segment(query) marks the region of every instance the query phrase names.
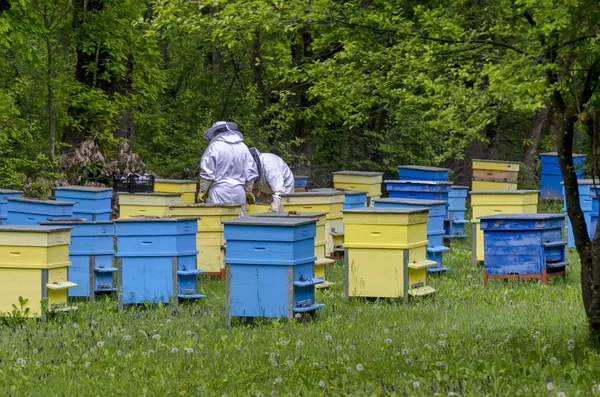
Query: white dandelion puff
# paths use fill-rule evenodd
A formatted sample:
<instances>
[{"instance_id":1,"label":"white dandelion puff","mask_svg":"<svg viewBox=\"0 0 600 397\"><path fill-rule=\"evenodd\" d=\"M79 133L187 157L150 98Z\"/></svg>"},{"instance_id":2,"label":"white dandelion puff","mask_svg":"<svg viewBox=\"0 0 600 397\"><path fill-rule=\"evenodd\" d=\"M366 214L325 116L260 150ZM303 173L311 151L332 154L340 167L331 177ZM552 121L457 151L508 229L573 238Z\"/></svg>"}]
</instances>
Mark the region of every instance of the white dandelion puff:
<instances>
[{"instance_id":1,"label":"white dandelion puff","mask_svg":"<svg viewBox=\"0 0 600 397\"><path fill-rule=\"evenodd\" d=\"M297 347L301 347L304 346L304 342L302 340L298 340L296 344Z\"/></svg>"},{"instance_id":2,"label":"white dandelion puff","mask_svg":"<svg viewBox=\"0 0 600 397\"><path fill-rule=\"evenodd\" d=\"M547 389L548 391L552 391L556 388L555 387L552 382L548 382L547 385Z\"/></svg>"},{"instance_id":3,"label":"white dandelion puff","mask_svg":"<svg viewBox=\"0 0 600 397\"><path fill-rule=\"evenodd\" d=\"M105 342L103 341L98 341L96 344L99 348L104 346Z\"/></svg>"},{"instance_id":4,"label":"white dandelion puff","mask_svg":"<svg viewBox=\"0 0 600 397\"><path fill-rule=\"evenodd\" d=\"M176 353L178 352L178 348L176 347L172 347L171 349L171 353Z\"/></svg>"},{"instance_id":5,"label":"white dandelion puff","mask_svg":"<svg viewBox=\"0 0 600 397\"><path fill-rule=\"evenodd\" d=\"M123 338L124 341L129 341L131 340L131 336L129 335L124 335Z\"/></svg>"},{"instance_id":6,"label":"white dandelion puff","mask_svg":"<svg viewBox=\"0 0 600 397\"><path fill-rule=\"evenodd\" d=\"M409 352L409 350L405 348L406 349L402 349L402 355L407 355Z\"/></svg>"},{"instance_id":7,"label":"white dandelion puff","mask_svg":"<svg viewBox=\"0 0 600 397\"><path fill-rule=\"evenodd\" d=\"M566 393L562 392L558 392L557 395L557 397L567 397Z\"/></svg>"},{"instance_id":8,"label":"white dandelion puff","mask_svg":"<svg viewBox=\"0 0 600 397\"><path fill-rule=\"evenodd\" d=\"M330 334L326 334L325 339L328 341L332 341L332 336Z\"/></svg>"},{"instance_id":9,"label":"white dandelion puff","mask_svg":"<svg viewBox=\"0 0 600 397\"><path fill-rule=\"evenodd\" d=\"M322 380L321 379L318 383L318 386L323 387L327 386L326 385L326 383Z\"/></svg>"},{"instance_id":10,"label":"white dandelion puff","mask_svg":"<svg viewBox=\"0 0 600 397\"><path fill-rule=\"evenodd\" d=\"M416 381L413 381L412 385L413 389L414 390L418 389L420 386L420 382Z\"/></svg>"},{"instance_id":11,"label":"white dandelion puff","mask_svg":"<svg viewBox=\"0 0 600 397\"><path fill-rule=\"evenodd\" d=\"M184 348L185 353L193 353L194 351L194 349L192 348Z\"/></svg>"},{"instance_id":12,"label":"white dandelion puff","mask_svg":"<svg viewBox=\"0 0 600 397\"><path fill-rule=\"evenodd\" d=\"M16 360L18 364L23 366L27 364L27 362L24 358L18 357L20 358L16 358L18 359Z\"/></svg>"},{"instance_id":13,"label":"white dandelion puff","mask_svg":"<svg viewBox=\"0 0 600 397\"><path fill-rule=\"evenodd\" d=\"M392 340L388 338L388 339L385 340L386 344L388 344L388 345L392 343Z\"/></svg>"},{"instance_id":14,"label":"white dandelion puff","mask_svg":"<svg viewBox=\"0 0 600 397\"><path fill-rule=\"evenodd\" d=\"M356 365L356 370L359 371L359 372L364 370L364 366L363 365L359 363L359 364Z\"/></svg>"},{"instance_id":15,"label":"white dandelion puff","mask_svg":"<svg viewBox=\"0 0 600 397\"><path fill-rule=\"evenodd\" d=\"M292 367L294 364L295 363L291 360L287 360L286 362L286 366L288 367Z\"/></svg>"},{"instance_id":16,"label":"white dandelion puff","mask_svg":"<svg viewBox=\"0 0 600 397\"><path fill-rule=\"evenodd\" d=\"M155 334L150 337L154 340L160 340L161 336L159 334Z\"/></svg>"},{"instance_id":17,"label":"white dandelion puff","mask_svg":"<svg viewBox=\"0 0 600 397\"><path fill-rule=\"evenodd\" d=\"M278 384L282 382L282 380L281 376L277 376L279 377L275 378L274 382Z\"/></svg>"}]
</instances>

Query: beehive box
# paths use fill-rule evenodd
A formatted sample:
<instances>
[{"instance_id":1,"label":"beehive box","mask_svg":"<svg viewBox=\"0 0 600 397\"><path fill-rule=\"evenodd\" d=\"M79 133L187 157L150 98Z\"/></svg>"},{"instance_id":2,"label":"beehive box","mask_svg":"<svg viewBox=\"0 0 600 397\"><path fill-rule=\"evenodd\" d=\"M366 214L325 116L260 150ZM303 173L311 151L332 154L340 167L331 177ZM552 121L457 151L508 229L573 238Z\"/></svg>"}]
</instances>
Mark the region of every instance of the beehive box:
<instances>
[{"instance_id":1,"label":"beehive box","mask_svg":"<svg viewBox=\"0 0 600 397\"><path fill-rule=\"evenodd\" d=\"M448 193L450 193L452 182L432 181L385 180L386 189L390 198L403 198L414 199L439 200L448 201Z\"/></svg>"},{"instance_id":2,"label":"beehive box","mask_svg":"<svg viewBox=\"0 0 600 397\"><path fill-rule=\"evenodd\" d=\"M485 216L480 218L480 226L484 233L485 238L484 243L485 258L484 263L484 285L487 285L488 278L539 278L546 284L550 276L564 275L567 264L566 259L566 243L562 241L562 229L564 225L564 216L560 214L508 214L504 215Z\"/></svg>"},{"instance_id":3,"label":"beehive box","mask_svg":"<svg viewBox=\"0 0 600 397\"><path fill-rule=\"evenodd\" d=\"M468 236L465 233L465 225L469 223L465 216L466 212L466 204L468 193L468 186L453 185L448 195L448 216L445 222L445 238L464 238Z\"/></svg>"},{"instance_id":4,"label":"beehive box","mask_svg":"<svg viewBox=\"0 0 600 397\"><path fill-rule=\"evenodd\" d=\"M22 191L6 189L0 189L0 224L6 224L7 214L7 198L21 198L22 194Z\"/></svg>"},{"instance_id":5,"label":"beehive box","mask_svg":"<svg viewBox=\"0 0 600 397\"><path fill-rule=\"evenodd\" d=\"M580 206L584 214L584 218L587 225L590 225L592 215L598 213L593 209L594 180L590 179L582 179L577 181L578 183L579 200ZM573 248L575 247L574 237L572 231L572 225L567 215L566 199L565 195L564 182L561 182L561 188L563 199L563 211L567 220L566 234L567 234L568 247ZM590 231L590 236L592 235Z\"/></svg>"},{"instance_id":6,"label":"beehive box","mask_svg":"<svg viewBox=\"0 0 600 397\"><path fill-rule=\"evenodd\" d=\"M351 190L344 189L328 188L318 188L316 189L310 189L309 192L336 192L344 194L344 200L342 209L364 208L367 204L367 192Z\"/></svg>"},{"instance_id":7,"label":"beehive box","mask_svg":"<svg viewBox=\"0 0 600 397\"><path fill-rule=\"evenodd\" d=\"M169 215L169 206L174 205L182 204L181 199L182 193L119 193L119 218L130 218L140 216L164 216Z\"/></svg>"},{"instance_id":8,"label":"beehive box","mask_svg":"<svg viewBox=\"0 0 600 397\"><path fill-rule=\"evenodd\" d=\"M19 296L27 300L26 308L30 310L27 316L32 317L45 317L46 311L61 310L69 310L67 289L77 286L68 280L70 227L31 226L17 225L2 225L0 229L0 313L4 316L11 314L13 310L13 304L20 309Z\"/></svg>"},{"instance_id":9,"label":"beehive box","mask_svg":"<svg viewBox=\"0 0 600 397\"><path fill-rule=\"evenodd\" d=\"M282 317L290 319L297 313L312 312L325 306L315 302L314 286L324 281L314 277L314 263L316 259L314 252L317 218L297 218L247 217L222 222L225 227L224 234L228 246L225 260L227 273L226 282L226 307L227 325L230 325L231 317Z\"/></svg>"},{"instance_id":10,"label":"beehive box","mask_svg":"<svg viewBox=\"0 0 600 397\"><path fill-rule=\"evenodd\" d=\"M236 204L183 204L181 205L174 205L169 207L169 214L174 218L198 218L198 228L196 238L196 249L198 250L197 261L197 269L202 270L204 275L219 275L223 278L225 274L224 270L225 242L223 235L223 228L222 221L232 219L239 218L243 206Z\"/></svg>"},{"instance_id":11,"label":"beehive box","mask_svg":"<svg viewBox=\"0 0 600 397\"><path fill-rule=\"evenodd\" d=\"M344 258L345 274L345 297L376 297L395 298L402 297L406 303L409 295L416 296L428 295L436 291L427 285L427 268L437 263L426 259L428 209L390 208L364 208L344 211L345 235L344 247L347 251Z\"/></svg>"},{"instance_id":12,"label":"beehive box","mask_svg":"<svg viewBox=\"0 0 600 397\"><path fill-rule=\"evenodd\" d=\"M444 224L447 202L439 200L426 200L406 199L384 198L374 200L374 204L375 208L391 208L428 209L427 236L428 241L427 250L427 259L436 262L438 266L429 266L427 272L443 272L450 269L443 265L443 253L449 251L449 248L443 245L444 228Z\"/></svg>"},{"instance_id":13,"label":"beehive box","mask_svg":"<svg viewBox=\"0 0 600 397\"><path fill-rule=\"evenodd\" d=\"M161 193L181 193L181 204L195 204L195 196L197 189L197 182L192 180L183 180L161 179L155 179L154 192Z\"/></svg>"},{"instance_id":14,"label":"beehive box","mask_svg":"<svg viewBox=\"0 0 600 397\"><path fill-rule=\"evenodd\" d=\"M257 202L253 204L246 204L245 206L246 212L246 216L251 216L253 215L265 213L270 211L270 203ZM285 205L281 204L278 212L283 212L284 210L284 206Z\"/></svg>"},{"instance_id":15,"label":"beehive box","mask_svg":"<svg viewBox=\"0 0 600 397\"><path fill-rule=\"evenodd\" d=\"M317 288L324 288L329 287L332 283L329 281L330 277L327 271L329 265L331 265L336 261L326 258L326 236L325 231L326 217L327 213L323 212L268 212L266 213L258 214L253 216L260 217L285 218L312 218L317 219L316 228L316 232L314 241L315 245L315 250L314 254L317 259L314 266L314 273L315 277L323 279L324 282L315 286Z\"/></svg>"},{"instance_id":16,"label":"beehive box","mask_svg":"<svg viewBox=\"0 0 600 397\"><path fill-rule=\"evenodd\" d=\"M39 223L43 226L72 227L70 235L69 258L71 265L68 271L68 279L78 285L69 290L69 297L87 297L94 301L97 294L117 291L113 277L117 271L114 262L114 223L109 221L82 221L78 219L50 219L49 222Z\"/></svg>"},{"instance_id":17,"label":"beehive box","mask_svg":"<svg viewBox=\"0 0 600 397\"><path fill-rule=\"evenodd\" d=\"M294 188L295 188L295 192L305 192L307 189L307 183L309 178L308 176L304 176L294 175L294 179L295 183Z\"/></svg>"},{"instance_id":18,"label":"beehive box","mask_svg":"<svg viewBox=\"0 0 600 397\"><path fill-rule=\"evenodd\" d=\"M206 295L199 294L197 289L196 278L202 271L196 269L197 254L196 245L196 235L198 228L198 219L186 218L133 218L115 220L115 228L117 239L118 276L119 288L119 308L122 309L124 304L150 303L161 302L167 303L172 300L176 305L180 299L193 299L204 298Z\"/></svg>"},{"instance_id":19,"label":"beehive box","mask_svg":"<svg viewBox=\"0 0 600 397\"><path fill-rule=\"evenodd\" d=\"M540 199L553 199L562 200L563 198L562 186L563 180L558 157L557 152L540 153L541 166L540 179ZM577 178L582 180L584 172L583 165L587 155L579 154L573 154L573 161Z\"/></svg>"},{"instance_id":20,"label":"beehive box","mask_svg":"<svg viewBox=\"0 0 600 397\"><path fill-rule=\"evenodd\" d=\"M537 214L537 208L539 191L535 190L517 190L513 191L471 191L472 218L471 222L473 226L473 261L484 261L484 237L479 224L479 217L488 215L511 214Z\"/></svg>"},{"instance_id":21,"label":"beehive box","mask_svg":"<svg viewBox=\"0 0 600 397\"><path fill-rule=\"evenodd\" d=\"M517 190L518 173L521 163L514 162L491 160L485 160L476 159L472 160L473 176L472 190Z\"/></svg>"},{"instance_id":22,"label":"beehive box","mask_svg":"<svg viewBox=\"0 0 600 397\"><path fill-rule=\"evenodd\" d=\"M448 179L449 169L444 168L423 166L411 165L398 166L398 180L413 180L436 181L447 181Z\"/></svg>"},{"instance_id":23,"label":"beehive box","mask_svg":"<svg viewBox=\"0 0 600 397\"><path fill-rule=\"evenodd\" d=\"M56 187L55 192L56 201L75 202L73 209L73 217L84 219L88 221L108 221L112 212L112 202L113 190L110 188L95 187L75 186Z\"/></svg>"},{"instance_id":24,"label":"beehive box","mask_svg":"<svg viewBox=\"0 0 600 397\"><path fill-rule=\"evenodd\" d=\"M342 210L345 197L341 192L335 191L327 191L323 192L304 192L282 195L282 202L286 211L291 212L327 212L325 229L326 235L326 255L329 256L334 253L334 234L343 234Z\"/></svg>"},{"instance_id":25,"label":"beehive box","mask_svg":"<svg viewBox=\"0 0 600 397\"><path fill-rule=\"evenodd\" d=\"M367 192L367 196L369 199L381 197L381 188L383 177L383 172L346 171L339 171L333 173L334 188L363 191ZM370 206L370 202L366 204Z\"/></svg>"},{"instance_id":26,"label":"beehive box","mask_svg":"<svg viewBox=\"0 0 600 397\"><path fill-rule=\"evenodd\" d=\"M6 224L11 225L23 225L36 226L41 222L45 222L49 218L67 218L72 217L75 202L66 202L50 200L40 200L17 198L7 198L7 220Z\"/></svg>"}]
</instances>

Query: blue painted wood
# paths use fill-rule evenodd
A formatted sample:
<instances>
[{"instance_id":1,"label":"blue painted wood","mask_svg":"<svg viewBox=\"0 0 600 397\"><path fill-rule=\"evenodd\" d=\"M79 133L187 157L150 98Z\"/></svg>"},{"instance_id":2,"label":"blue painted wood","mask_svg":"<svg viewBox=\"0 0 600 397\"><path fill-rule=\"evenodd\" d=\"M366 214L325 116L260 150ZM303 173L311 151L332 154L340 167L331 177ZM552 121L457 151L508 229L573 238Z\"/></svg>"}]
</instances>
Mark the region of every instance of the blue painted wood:
<instances>
[{"instance_id":1,"label":"blue painted wood","mask_svg":"<svg viewBox=\"0 0 600 397\"><path fill-rule=\"evenodd\" d=\"M249 241L239 240L227 240L226 263L234 264L293 265L309 261L315 261L314 252L314 238L310 238L292 242L286 241L259 241L253 240ZM313 248L312 253L308 248Z\"/></svg>"},{"instance_id":2,"label":"blue painted wood","mask_svg":"<svg viewBox=\"0 0 600 397\"><path fill-rule=\"evenodd\" d=\"M66 202L49 200L38 200L18 198L12 198L7 198L7 215L6 224L11 225L29 225L36 226L41 222L45 222L49 218L72 218L74 203L70 202Z\"/></svg>"},{"instance_id":3,"label":"blue painted wood","mask_svg":"<svg viewBox=\"0 0 600 397\"><path fill-rule=\"evenodd\" d=\"M593 180L589 179L582 179L578 181L578 190L580 198L580 204L583 211L589 211L592 209L592 205L591 190L593 186ZM564 182L561 182L561 188L563 200L563 211L566 211L566 204L564 186Z\"/></svg>"},{"instance_id":4,"label":"blue painted wood","mask_svg":"<svg viewBox=\"0 0 600 397\"><path fill-rule=\"evenodd\" d=\"M398 176L400 180L411 180L434 181L447 181L448 177L449 169L444 168L423 166L411 165L407 165L403 166L398 166Z\"/></svg>"},{"instance_id":5,"label":"blue painted wood","mask_svg":"<svg viewBox=\"0 0 600 397\"><path fill-rule=\"evenodd\" d=\"M484 249L485 255L484 266L489 275L507 275L513 273L524 275L541 275L544 268L553 267L566 261L565 245L562 241L562 228L565 223L564 216L560 214L503 214L497 215L480 217L480 226L484 233Z\"/></svg>"},{"instance_id":6,"label":"blue painted wood","mask_svg":"<svg viewBox=\"0 0 600 397\"><path fill-rule=\"evenodd\" d=\"M361 208L366 206L367 198L367 192L362 191L342 189L328 188L320 188L316 189L310 189L309 192L323 192L340 193L344 194L344 200L343 204L345 209Z\"/></svg>"},{"instance_id":7,"label":"blue painted wood","mask_svg":"<svg viewBox=\"0 0 600 397\"><path fill-rule=\"evenodd\" d=\"M452 184L451 182L435 181L427 181L405 180L386 180L384 183L388 192L429 192L444 193L448 194L451 189Z\"/></svg>"},{"instance_id":8,"label":"blue painted wood","mask_svg":"<svg viewBox=\"0 0 600 397\"><path fill-rule=\"evenodd\" d=\"M22 197L22 191L13 190L7 189L0 189L0 224L6 223L7 214L7 198L18 198Z\"/></svg>"},{"instance_id":9,"label":"blue painted wood","mask_svg":"<svg viewBox=\"0 0 600 397\"><path fill-rule=\"evenodd\" d=\"M556 151L548 153L543 153L540 155L541 161L540 184L540 198L545 199L563 199L561 184L563 181ZM575 167L575 171L578 179L582 179L584 171L583 164L586 157L585 155L573 154L573 160Z\"/></svg>"},{"instance_id":10,"label":"blue painted wood","mask_svg":"<svg viewBox=\"0 0 600 397\"><path fill-rule=\"evenodd\" d=\"M224 230L224 239L229 240L256 241L298 241L300 240L314 238L316 234L316 219L282 218L284 219L267 217L263 218L259 217L250 217L246 218L239 218L222 222L225 225Z\"/></svg>"},{"instance_id":11,"label":"blue painted wood","mask_svg":"<svg viewBox=\"0 0 600 397\"><path fill-rule=\"evenodd\" d=\"M90 297L90 259L91 255L77 255L70 254L69 258L71 265L68 270L69 281L76 283L76 287L69 289L68 293L70 297ZM117 270L114 264L114 257L111 253L107 255L94 255L95 264L95 268L103 271L95 271L95 293L112 292L117 290L113 277Z\"/></svg>"},{"instance_id":12,"label":"blue painted wood","mask_svg":"<svg viewBox=\"0 0 600 397\"><path fill-rule=\"evenodd\" d=\"M448 194L449 198L467 198L468 196L469 187L468 186L456 185L452 185L450 190Z\"/></svg>"},{"instance_id":13,"label":"blue painted wood","mask_svg":"<svg viewBox=\"0 0 600 397\"><path fill-rule=\"evenodd\" d=\"M113 194L113 190L109 188L88 187L76 186L69 186L65 187L60 187L55 189L55 196L57 200L75 202L74 211L76 213L84 213L88 214L101 213L110 213L112 210L112 206L111 202Z\"/></svg>"},{"instance_id":14,"label":"blue painted wood","mask_svg":"<svg viewBox=\"0 0 600 397\"><path fill-rule=\"evenodd\" d=\"M465 229L466 225L470 223L469 221L465 220L445 220L445 233L444 238L466 238Z\"/></svg>"},{"instance_id":15,"label":"blue painted wood","mask_svg":"<svg viewBox=\"0 0 600 397\"><path fill-rule=\"evenodd\" d=\"M77 218L84 219L88 221L109 221L112 213L112 209L107 211L85 212L78 212L74 211L73 214L73 218Z\"/></svg>"},{"instance_id":16,"label":"blue painted wood","mask_svg":"<svg viewBox=\"0 0 600 397\"><path fill-rule=\"evenodd\" d=\"M306 188L309 177L308 176L304 176L294 175L295 186L293 187L298 188Z\"/></svg>"}]
</instances>

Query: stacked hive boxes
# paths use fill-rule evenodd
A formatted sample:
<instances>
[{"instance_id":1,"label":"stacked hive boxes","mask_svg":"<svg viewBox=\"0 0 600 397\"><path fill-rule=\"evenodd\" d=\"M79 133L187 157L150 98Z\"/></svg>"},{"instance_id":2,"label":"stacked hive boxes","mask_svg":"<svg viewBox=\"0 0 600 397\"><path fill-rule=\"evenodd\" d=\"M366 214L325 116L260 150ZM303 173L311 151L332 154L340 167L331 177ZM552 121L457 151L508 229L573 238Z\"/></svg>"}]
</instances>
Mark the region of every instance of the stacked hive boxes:
<instances>
[{"instance_id":1,"label":"stacked hive boxes","mask_svg":"<svg viewBox=\"0 0 600 397\"><path fill-rule=\"evenodd\" d=\"M327 212L325 228L326 238L326 255L329 257L334 254L335 248L334 238L338 240L341 235L343 239L343 231L342 210L344 199L344 194L338 191L327 191L323 192L303 192L283 195L281 200L286 211L291 212Z\"/></svg>"},{"instance_id":2,"label":"stacked hive boxes","mask_svg":"<svg viewBox=\"0 0 600 397\"><path fill-rule=\"evenodd\" d=\"M57 201L74 202L73 212L72 217L83 219L90 221L108 221L112 212L112 204L111 204L113 192L110 188L71 186L55 188L55 196Z\"/></svg>"},{"instance_id":3,"label":"stacked hive boxes","mask_svg":"<svg viewBox=\"0 0 600 397\"><path fill-rule=\"evenodd\" d=\"M472 235L473 251L473 263L484 260L484 237L483 232L480 228L479 217L490 215L505 214L537 214L538 197L539 191L535 190L513 190L511 191L471 191L472 218L473 231Z\"/></svg>"},{"instance_id":4,"label":"stacked hive boxes","mask_svg":"<svg viewBox=\"0 0 600 397\"><path fill-rule=\"evenodd\" d=\"M443 182L448 180L449 169L441 168L437 167L433 167L410 165L398 166L398 172L399 180L411 180L434 181L441 181Z\"/></svg>"},{"instance_id":5,"label":"stacked hive boxes","mask_svg":"<svg viewBox=\"0 0 600 397\"><path fill-rule=\"evenodd\" d=\"M68 291L70 297L88 297L93 301L96 294L116 291L113 275L118 271L114 264L114 223L109 221L81 221L77 219L50 219L50 222L41 223L41 225L50 226L71 227L69 251L69 259L71 263L68 273L68 279L78 285Z\"/></svg>"},{"instance_id":6,"label":"stacked hive boxes","mask_svg":"<svg viewBox=\"0 0 600 397\"><path fill-rule=\"evenodd\" d=\"M315 277L323 279L323 283L316 285L316 288L326 288L332 284L327 279L327 266L334 264L334 260L326 258L326 235L325 231L326 217L327 213L323 212L314 213L312 212L276 212L269 212L265 213L259 214L253 216L260 217L285 218L313 218L317 220L316 227L316 232L314 241L315 245L315 250L314 254L317 259L314 264L314 273Z\"/></svg>"},{"instance_id":7,"label":"stacked hive boxes","mask_svg":"<svg viewBox=\"0 0 600 397\"><path fill-rule=\"evenodd\" d=\"M307 176L298 176L294 175L295 187L294 185L295 191L296 192L305 192L307 189L307 184L309 177Z\"/></svg>"},{"instance_id":8,"label":"stacked hive boxes","mask_svg":"<svg viewBox=\"0 0 600 397\"><path fill-rule=\"evenodd\" d=\"M474 159L472 162L473 173L472 190L516 190L517 186L520 163L514 162L490 160L482 160Z\"/></svg>"},{"instance_id":9,"label":"stacked hive boxes","mask_svg":"<svg viewBox=\"0 0 600 397\"><path fill-rule=\"evenodd\" d=\"M0 224L6 224L7 220L7 198L21 198L22 194L22 191L13 190L7 189L0 189Z\"/></svg>"},{"instance_id":10,"label":"stacked hive boxes","mask_svg":"<svg viewBox=\"0 0 600 397\"><path fill-rule=\"evenodd\" d=\"M119 214L119 218L128 218L140 216L164 216L169 215L169 206L181 204L182 193L119 193L119 206L120 210Z\"/></svg>"},{"instance_id":11,"label":"stacked hive boxes","mask_svg":"<svg viewBox=\"0 0 600 397\"><path fill-rule=\"evenodd\" d=\"M427 285L427 267L437 264L426 259L428 209L390 208L364 208L344 211L345 235L344 247L347 251L344 258L345 266L345 297L383 297L392 298L403 297L404 301L408 302L408 295L419 296L431 294L436 291Z\"/></svg>"},{"instance_id":12,"label":"stacked hive boxes","mask_svg":"<svg viewBox=\"0 0 600 397\"><path fill-rule=\"evenodd\" d=\"M426 200L408 199L385 198L374 200L375 208L404 208L421 209L425 208L429 210L429 216L427 226L427 237L428 241L427 250L427 259L435 262L438 264L427 268L427 272L445 272L450 268L443 266L443 252L447 252L450 248L443 246L444 222L446 211L446 202L439 200Z\"/></svg>"},{"instance_id":13,"label":"stacked hive boxes","mask_svg":"<svg viewBox=\"0 0 600 397\"><path fill-rule=\"evenodd\" d=\"M344 194L344 200L342 208L345 210L359 208L364 208L367 203L367 192L353 190L341 189L321 188L316 189L310 189L309 192L338 192Z\"/></svg>"},{"instance_id":14,"label":"stacked hive boxes","mask_svg":"<svg viewBox=\"0 0 600 397\"><path fill-rule=\"evenodd\" d=\"M312 312L325 306L315 303L314 286L324 281L314 277L314 251L317 219L298 218L246 217L222 222L225 224L224 233L227 244L226 262L226 307L227 325L230 325L231 317L278 317L293 318L296 313Z\"/></svg>"},{"instance_id":15,"label":"stacked hive boxes","mask_svg":"<svg viewBox=\"0 0 600 397\"><path fill-rule=\"evenodd\" d=\"M197 220L188 218L173 219L169 218L134 218L115 220L115 228L117 239L117 251L116 255L118 259L119 308L122 309L123 305L150 302L168 302L172 299L176 305L179 299L194 299L206 297L197 292L196 276L203 272L196 269L197 252L196 247Z\"/></svg>"},{"instance_id":16,"label":"stacked hive boxes","mask_svg":"<svg viewBox=\"0 0 600 397\"><path fill-rule=\"evenodd\" d=\"M592 214L597 214L598 212L593 210L593 192L594 180L590 179L583 179L578 181L579 203L584 215L584 219L587 225L591 225L592 221ZM570 220L568 218L564 186L564 182L561 182L563 199L563 210L568 221L566 229L568 245L568 247L573 248L575 247L574 237L572 231L572 226ZM594 234L590 231L595 229L591 229L590 228L589 232L591 237Z\"/></svg>"},{"instance_id":17,"label":"stacked hive boxes","mask_svg":"<svg viewBox=\"0 0 600 397\"><path fill-rule=\"evenodd\" d=\"M487 285L488 278L541 278L545 285L550 276L564 275L566 266L566 243L562 241L562 229L564 225L564 217L559 214L506 214L480 217L480 225L485 237L484 246L485 255L484 266L484 285Z\"/></svg>"},{"instance_id":18,"label":"stacked hive boxes","mask_svg":"<svg viewBox=\"0 0 600 397\"><path fill-rule=\"evenodd\" d=\"M28 317L44 317L47 310L67 310L68 297L67 290L77 285L68 281L70 227L33 226L15 225L2 225L0 231L0 314L6 316L13 312L13 304L21 311L20 297L27 300L25 307L29 309Z\"/></svg>"},{"instance_id":19,"label":"stacked hive boxes","mask_svg":"<svg viewBox=\"0 0 600 397\"><path fill-rule=\"evenodd\" d=\"M383 176L382 172L343 171L342 171L332 173L333 177L334 187L340 189L354 190L367 192L367 206L371 206L371 200L377 198L381 197L381 189Z\"/></svg>"},{"instance_id":20,"label":"stacked hive boxes","mask_svg":"<svg viewBox=\"0 0 600 397\"><path fill-rule=\"evenodd\" d=\"M197 189L197 185L196 181L184 180L156 179L154 186L154 192L159 193L181 193L181 204L195 204L195 196Z\"/></svg>"},{"instance_id":21,"label":"stacked hive boxes","mask_svg":"<svg viewBox=\"0 0 600 397\"><path fill-rule=\"evenodd\" d=\"M385 183L389 198L400 198L419 199L448 201L448 195L451 189L451 182L433 181L412 181L390 180L386 180Z\"/></svg>"},{"instance_id":22,"label":"stacked hive boxes","mask_svg":"<svg viewBox=\"0 0 600 397\"><path fill-rule=\"evenodd\" d=\"M6 224L13 225L27 225L36 226L41 222L45 222L49 218L69 218L73 216L74 202L67 202L47 200L38 200L18 198L7 198L7 220Z\"/></svg>"},{"instance_id":23,"label":"stacked hive boxes","mask_svg":"<svg viewBox=\"0 0 600 397\"><path fill-rule=\"evenodd\" d=\"M468 186L463 186L453 185L448 195L448 213L447 220L445 223L445 233L447 238L462 238L467 237L465 233L465 224L469 224L469 221L465 219L466 207L466 202L468 194Z\"/></svg>"},{"instance_id":24,"label":"stacked hive boxes","mask_svg":"<svg viewBox=\"0 0 600 397\"><path fill-rule=\"evenodd\" d=\"M223 228L222 221L232 219L238 218L241 212L242 206L238 204L189 204L187 205L174 205L169 207L169 214L174 218L198 218L196 240L196 249L198 250L197 261L197 269L202 270L204 275L219 275L223 278L225 276L224 269L224 261L225 241L223 235Z\"/></svg>"},{"instance_id":25,"label":"stacked hive boxes","mask_svg":"<svg viewBox=\"0 0 600 397\"><path fill-rule=\"evenodd\" d=\"M556 152L540 153L541 164L540 183L540 199L563 199L561 184L563 181L557 154ZM584 171L583 166L586 156L581 154L573 154L573 162L575 166L575 171L578 179L583 178Z\"/></svg>"}]
</instances>

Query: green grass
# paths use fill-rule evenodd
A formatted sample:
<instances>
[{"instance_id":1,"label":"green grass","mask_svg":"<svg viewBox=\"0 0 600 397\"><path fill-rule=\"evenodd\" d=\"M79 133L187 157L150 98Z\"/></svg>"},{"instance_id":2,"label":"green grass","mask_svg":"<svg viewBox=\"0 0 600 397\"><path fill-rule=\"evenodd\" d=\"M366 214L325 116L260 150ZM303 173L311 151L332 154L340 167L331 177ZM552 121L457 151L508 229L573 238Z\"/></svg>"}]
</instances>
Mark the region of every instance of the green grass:
<instances>
[{"instance_id":1,"label":"green grass","mask_svg":"<svg viewBox=\"0 0 600 397\"><path fill-rule=\"evenodd\" d=\"M233 329L225 330L224 285L220 280L201 278L201 289L209 295L204 302L180 306L178 313L168 305L134 308L118 313L114 298L92 303L78 302L79 311L41 323L32 319L18 327L0 326L0 394L14 396L218 396L349 395L372 396L558 396L587 396L600 395L600 356L588 343L586 321L580 297L579 262L574 252L569 254L570 266L566 279L555 278L546 287L535 281L510 281L490 280L490 286L483 289L481 268L471 268L470 241L456 242L445 260L452 270L445 275L430 278L430 284L439 291L434 297L412 301L407 305L394 301L343 300L342 266L338 263L333 270L334 287L318 292L318 300L327 305L313 320L278 321L265 319L248 325L236 320Z\"/></svg>"}]
</instances>

